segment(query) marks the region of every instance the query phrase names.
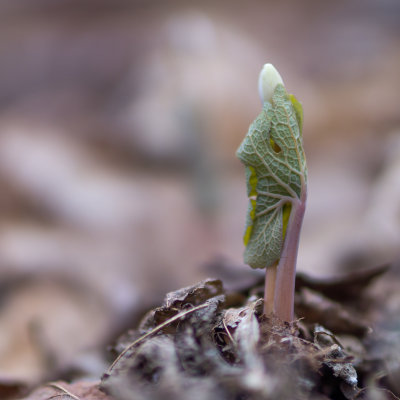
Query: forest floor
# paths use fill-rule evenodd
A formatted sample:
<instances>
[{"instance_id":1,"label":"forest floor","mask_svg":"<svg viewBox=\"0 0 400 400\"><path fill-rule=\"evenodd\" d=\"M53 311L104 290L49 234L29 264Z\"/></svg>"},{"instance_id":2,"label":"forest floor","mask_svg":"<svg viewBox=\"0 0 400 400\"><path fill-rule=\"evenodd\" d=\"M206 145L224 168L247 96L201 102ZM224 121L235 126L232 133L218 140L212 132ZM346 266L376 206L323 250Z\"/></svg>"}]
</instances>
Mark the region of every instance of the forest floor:
<instances>
[{"instance_id":1,"label":"forest floor","mask_svg":"<svg viewBox=\"0 0 400 400\"><path fill-rule=\"evenodd\" d=\"M262 282L257 275L241 282L228 280L225 287L220 279L208 279L194 285L167 294L162 305L147 312L138 326L119 337L111 348L116 358L98 382L78 381L70 384L60 380L34 389L24 400L71 399L88 400L197 399L201 400L262 399L398 399L400 394L399 378L400 370L400 339L399 322L390 303L394 301L397 282L388 266L358 270L332 279L315 279L303 274L297 274L295 308L298 319L289 324L270 316L263 315Z\"/></svg>"}]
</instances>

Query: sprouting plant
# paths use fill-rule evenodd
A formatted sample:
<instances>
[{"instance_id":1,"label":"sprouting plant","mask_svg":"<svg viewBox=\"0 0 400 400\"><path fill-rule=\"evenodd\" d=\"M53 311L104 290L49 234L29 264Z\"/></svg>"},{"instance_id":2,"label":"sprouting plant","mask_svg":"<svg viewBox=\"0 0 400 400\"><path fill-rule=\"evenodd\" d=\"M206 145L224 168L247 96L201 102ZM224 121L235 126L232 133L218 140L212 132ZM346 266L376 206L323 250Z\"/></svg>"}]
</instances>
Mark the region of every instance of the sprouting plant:
<instances>
[{"instance_id":1,"label":"sprouting plant","mask_svg":"<svg viewBox=\"0 0 400 400\"><path fill-rule=\"evenodd\" d=\"M264 313L268 314L272 312L285 321L293 321L294 289L298 246L302 222L305 210L307 191L307 167L302 142L302 106L293 95L287 93L281 77L276 69L270 64L265 64L260 74L259 89L263 107L262 111L251 125L237 152L237 156L245 166L249 202L244 239L245 246L244 261L253 268L266 268Z\"/></svg>"}]
</instances>

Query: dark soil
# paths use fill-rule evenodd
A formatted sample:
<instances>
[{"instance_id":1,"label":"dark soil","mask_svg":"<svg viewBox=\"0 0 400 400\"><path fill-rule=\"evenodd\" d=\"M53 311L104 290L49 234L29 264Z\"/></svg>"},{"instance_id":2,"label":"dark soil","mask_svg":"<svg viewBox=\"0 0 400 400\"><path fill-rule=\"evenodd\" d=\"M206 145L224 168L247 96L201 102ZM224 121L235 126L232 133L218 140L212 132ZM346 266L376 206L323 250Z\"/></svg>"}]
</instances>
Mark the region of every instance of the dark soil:
<instances>
[{"instance_id":1,"label":"dark soil","mask_svg":"<svg viewBox=\"0 0 400 400\"><path fill-rule=\"evenodd\" d=\"M339 278L324 281L298 275L296 285L296 315L302 317L290 324L263 314L262 287L257 280L225 289L221 281L209 279L192 286L167 294L162 306L148 312L137 329L128 332L117 341L113 349L119 356L102 378L101 389L117 400L172 399L224 400L243 399L397 399L400 393L399 376L399 331L389 324L390 315L382 307L382 296L377 296L371 283L386 271L386 266L347 274Z\"/></svg>"}]
</instances>

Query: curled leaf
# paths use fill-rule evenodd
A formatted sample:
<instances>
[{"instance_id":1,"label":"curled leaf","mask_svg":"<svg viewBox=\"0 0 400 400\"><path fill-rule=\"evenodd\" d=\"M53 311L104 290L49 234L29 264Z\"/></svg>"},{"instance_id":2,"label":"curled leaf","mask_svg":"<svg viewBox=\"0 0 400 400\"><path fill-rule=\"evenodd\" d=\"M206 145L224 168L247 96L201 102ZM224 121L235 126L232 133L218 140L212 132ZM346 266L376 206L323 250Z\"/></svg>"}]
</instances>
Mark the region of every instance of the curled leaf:
<instances>
[{"instance_id":1,"label":"curled leaf","mask_svg":"<svg viewBox=\"0 0 400 400\"><path fill-rule=\"evenodd\" d=\"M237 152L238 158L244 163L246 171L247 191L249 200L244 241L246 248L244 256L245 262L254 268L265 268L279 260L281 253L286 230L293 201L300 200L302 192L305 188L307 179L307 170L301 135L302 119L302 110L300 104L293 95L289 95L282 84L278 83L274 90L271 102L265 101L262 111L252 124Z\"/></svg>"}]
</instances>

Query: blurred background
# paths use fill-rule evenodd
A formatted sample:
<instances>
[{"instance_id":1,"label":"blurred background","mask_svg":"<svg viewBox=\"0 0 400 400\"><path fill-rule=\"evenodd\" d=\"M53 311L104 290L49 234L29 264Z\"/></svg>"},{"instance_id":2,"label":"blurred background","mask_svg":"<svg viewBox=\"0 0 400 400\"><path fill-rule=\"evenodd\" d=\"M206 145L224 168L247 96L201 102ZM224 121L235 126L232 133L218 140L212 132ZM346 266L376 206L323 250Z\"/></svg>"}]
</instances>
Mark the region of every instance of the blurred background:
<instances>
[{"instance_id":1,"label":"blurred background","mask_svg":"<svg viewBox=\"0 0 400 400\"><path fill-rule=\"evenodd\" d=\"M302 101L305 114L304 139L309 171L309 198L299 253L298 268L316 276L328 276L348 269L372 266L398 260L400 240L400 1L394 0L281 1L224 1L32 0L1 0L0 11L0 379L32 383L47 378L49 371L78 369L98 377L105 370L96 352L146 307L159 303L165 292L214 275L212 265L229 265L233 274L249 268L242 263L244 219L247 206L244 170L234 153L261 107L257 90L258 73L265 62L272 62L283 76L287 89Z\"/></svg>"}]
</instances>

